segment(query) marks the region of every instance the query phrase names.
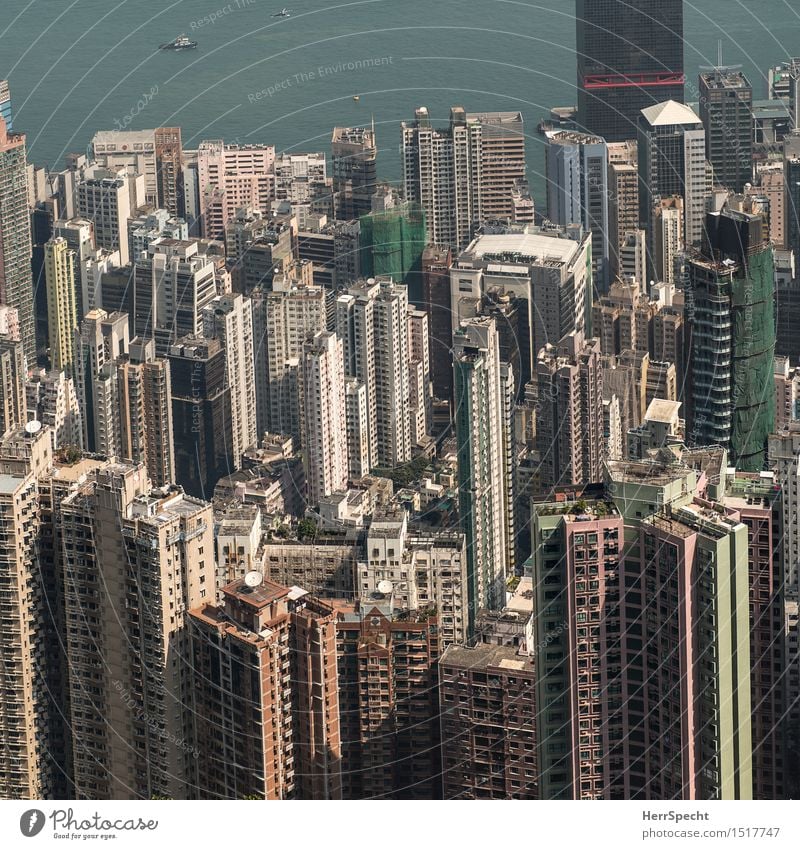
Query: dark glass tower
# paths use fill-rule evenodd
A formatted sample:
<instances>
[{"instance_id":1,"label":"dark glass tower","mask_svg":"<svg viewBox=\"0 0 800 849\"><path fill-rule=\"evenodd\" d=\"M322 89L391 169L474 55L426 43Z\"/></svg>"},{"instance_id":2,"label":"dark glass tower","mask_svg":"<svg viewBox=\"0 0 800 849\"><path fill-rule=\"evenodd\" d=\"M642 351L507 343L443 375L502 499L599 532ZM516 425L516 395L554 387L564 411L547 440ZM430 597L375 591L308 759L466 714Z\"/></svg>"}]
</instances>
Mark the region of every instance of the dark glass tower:
<instances>
[{"instance_id":1,"label":"dark glass tower","mask_svg":"<svg viewBox=\"0 0 800 849\"><path fill-rule=\"evenodd\" d=\"M576 0L576 12L578 67L578 121L582 128L609 141L620 141L636 137L636 122L640 110L667 100L684 101L683 30L683 0Z\"/></svg>"}]
</instances>

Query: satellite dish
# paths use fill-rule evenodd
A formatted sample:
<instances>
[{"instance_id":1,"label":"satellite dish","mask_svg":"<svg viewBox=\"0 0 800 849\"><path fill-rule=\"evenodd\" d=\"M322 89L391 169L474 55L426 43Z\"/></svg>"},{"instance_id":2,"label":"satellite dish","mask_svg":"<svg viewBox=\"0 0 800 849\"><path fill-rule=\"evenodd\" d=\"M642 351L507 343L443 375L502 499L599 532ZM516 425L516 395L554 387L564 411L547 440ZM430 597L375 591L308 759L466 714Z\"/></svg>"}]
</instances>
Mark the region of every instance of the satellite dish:
<instances>
[{"instance_id":1,"label":"satellite dish","mask_svg":"<svg viewBox=\"0 0 800 849\"><path fill-rule=\"evenodd\" d=\"M246 573L244 577L244 581L247 587L254 588L260 586L263 581L263 575L259 572L254 570Z\"/></svg>"},{"instance_id":2,"label":"satellite dish","mask_svg":"<svg viewBox=\"0 0 800 849\"><path fill-rule=\"evenodd\" d=\"M25 426L25 432L30 436L34 435L40 431L42 427L42 425L39 421L35 420L30 420Z\"/></svg>"},{"instance_id":3,"label":"satellite dish","mask_svg":"<svg viewBox=\"0 0 800 849\"><path fill-rule=\"evenodd\" d=\"M381 580L377 585L377 589L379 593L386 595L391 593L393 589L393 583L388 580Z\"/></svg>"}]
</instances>

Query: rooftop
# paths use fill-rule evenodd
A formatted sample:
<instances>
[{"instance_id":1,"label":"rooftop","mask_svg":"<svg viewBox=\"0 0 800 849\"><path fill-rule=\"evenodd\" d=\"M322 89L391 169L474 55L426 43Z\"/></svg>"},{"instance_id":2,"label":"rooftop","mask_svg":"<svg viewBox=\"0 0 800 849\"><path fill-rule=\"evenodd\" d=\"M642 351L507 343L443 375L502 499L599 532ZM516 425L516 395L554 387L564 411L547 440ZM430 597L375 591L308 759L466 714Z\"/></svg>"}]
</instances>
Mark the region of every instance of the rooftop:
<instances>
[{"instance_id":1,"label":"rooftop","mask_svg":"<svg viewBox=\"0 0 800 849\"><path fill-rule=\"evenodd\" d=\"M650 421L669 424L673 422L679 418L679 411L681 406L681 402L657 398L653 398L646 412L645 419Z\"/></svg>"},{"instance_id":2,"label":"rooftop","mask_svg":"<svg viewBox=\"0 0 800 849\"><path fill-rule=\"evenodd\" d=\"M567 263L574 259L581 247L580 243L564 236L560 236L555 233L551 235L538 232L525 232L521 233L479 235L467 248L464 252L478 258L508 257L517 254L519 264L539 264L545 261L555 261Z\"/></svg>"},{"instance_id":3,"label":"rooftop","mask_svg":"<svg viewBox=\"0 0 800 849\"><path fill-rule=\"evenodd\" d=\"M683 104L670 100L655 105L642 110L642 114L652 127L680 125L701 125L702 121L691 108Z\"/></svg>"},{"instance_id":4,"label":"rooftop","mask_svg":"<svg viewBox=\"0 0 800 849\"><path fill-rule=\"evenodd\" d=\"M447 648L440 661L440 667L456 667L468 669L476 669L497 668L521 671L526 670L533 671L533 662L528 656L520 654L516 647L481 643L471 647L451 645Z\"/></svg>"}]
</instances>

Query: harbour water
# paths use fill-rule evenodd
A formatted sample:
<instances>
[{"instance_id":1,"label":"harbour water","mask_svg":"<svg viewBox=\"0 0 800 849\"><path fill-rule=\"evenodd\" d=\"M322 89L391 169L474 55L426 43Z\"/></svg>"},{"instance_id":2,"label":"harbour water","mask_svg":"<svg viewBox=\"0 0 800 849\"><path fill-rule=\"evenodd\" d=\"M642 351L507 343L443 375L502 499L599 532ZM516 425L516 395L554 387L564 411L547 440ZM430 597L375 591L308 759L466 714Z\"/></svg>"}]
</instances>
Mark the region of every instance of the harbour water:
<instances>
[{"instance_id":1,"label":"harbour water","mask_svg":"<svg viewBox=\"0 0 800 849\"><path fill-rule=\"evenodd\" d=\"M575 102L574 2L563 0L298 0L289 17L272 17L282 6L274 0L3 0L0 21L0 77L10 78L17 129L27 133L31 161L59 168L65 152L84 149L96 129L181 125L186 148L205 138L271 143L281 150L329 150L330 131L335 124L363 124L375 119L380 149L379 172L387 179L399 178L399 121L412 118L415 106L427 105L434 120L446 122L451 104L463 104L468 110L521 109L529 137L529 174L537 197L542 195L542 150L536 127L552 106ZM697 0L686 4L686 42L687 98L691 100L699 66L715 64L721 38L725 64L741 64L754 84L757 98L766 96L766 69L800 50L800 0ZM159 51L158 45L183 33L199 44L197 51Z\"/></svg>"}]
</instances>

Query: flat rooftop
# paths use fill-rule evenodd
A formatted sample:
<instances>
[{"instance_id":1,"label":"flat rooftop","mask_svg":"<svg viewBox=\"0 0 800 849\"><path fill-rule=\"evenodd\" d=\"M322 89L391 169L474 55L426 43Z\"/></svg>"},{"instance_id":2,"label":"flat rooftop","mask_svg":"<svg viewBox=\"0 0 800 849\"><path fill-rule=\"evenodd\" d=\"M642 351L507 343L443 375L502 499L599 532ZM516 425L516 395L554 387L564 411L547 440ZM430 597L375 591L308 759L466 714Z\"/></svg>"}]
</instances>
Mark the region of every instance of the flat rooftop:
<instances>
[{"instance_id":1,"label":"flat rooftop","mask_svg":"<svg viewBox=\"0 0 800 849\"><path fill-rule=\"evenodd\" d=\"M540 233L512 233L510 234L492 234L479 236L466 248L465 253L477 258L506 256L514 254L520 255L520 264L529 264L529 259L536 263L553 260L563 263L568 263L573 260L580 250L580 243L568 238Z\"/></svg>"},{"instance_id":2,"label":"flat rooftop","mask_svg":"<svg viewBox=\"0 0 800 849\"><path fill-rule=\"evenodd\" d=\"M516 647L480 643L472 647L451 645L447 648L440 661L440 667L448 666L466 669L480 669L496 668L520 671L528 670L533 673L533 662L528 656L519 654Z\"/></svg>"},{"instance_id":3,"label":"flat rooftop","mask_svg":"<svg viewBox=\"0 0 800 849\"><path fill-rule=\"evenodd\" d=\"M679 418L679 411L681 406L681 402L658 398L654 398L648 407L645 415L645 419L650 421L668 424L672 423Z\"/></svg>"}]
</instances>

